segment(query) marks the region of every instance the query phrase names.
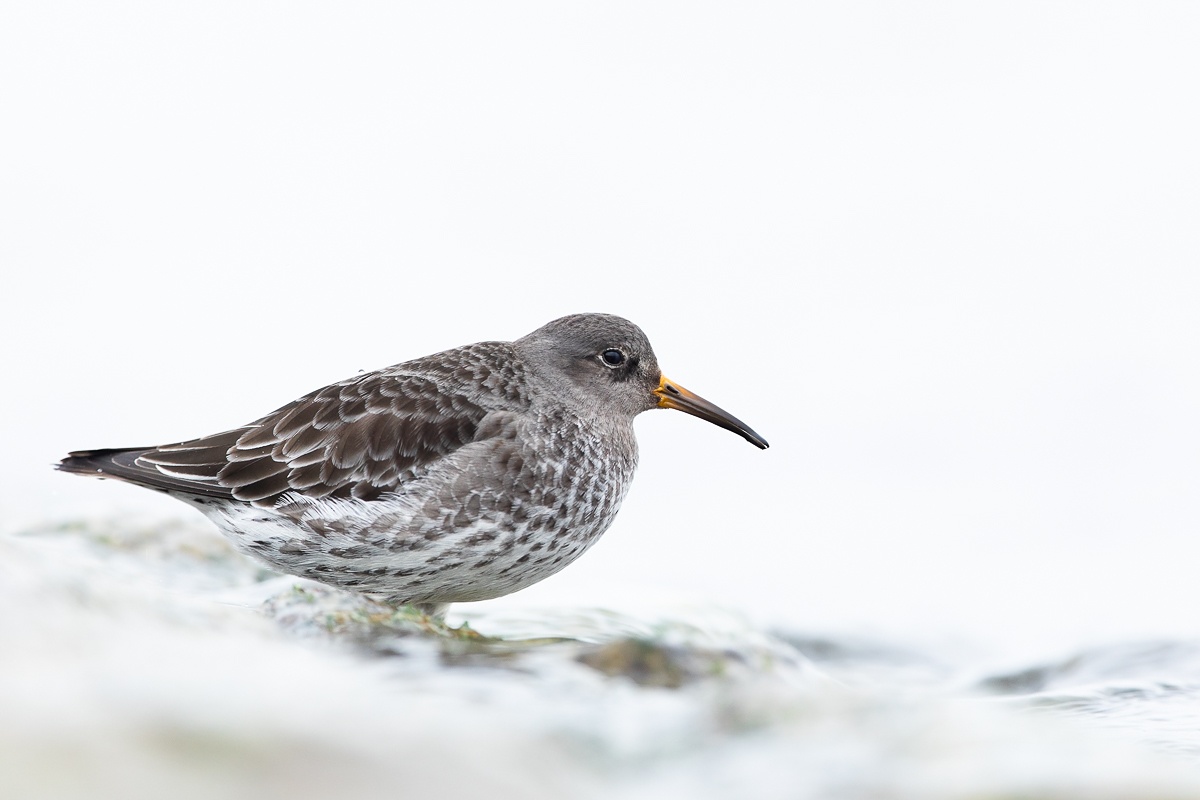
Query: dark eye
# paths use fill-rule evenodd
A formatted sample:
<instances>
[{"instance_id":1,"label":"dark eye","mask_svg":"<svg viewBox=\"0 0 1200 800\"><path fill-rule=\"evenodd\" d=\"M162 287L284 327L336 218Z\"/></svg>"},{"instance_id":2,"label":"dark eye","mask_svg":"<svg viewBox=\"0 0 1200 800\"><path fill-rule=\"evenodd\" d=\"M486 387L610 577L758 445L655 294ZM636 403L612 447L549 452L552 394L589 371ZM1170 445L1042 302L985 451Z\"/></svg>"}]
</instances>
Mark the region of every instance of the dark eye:
<instances>
[{"instance_id":1,"label":"dark eye","mask_svg":"<svg viewBox=\"0 0 1200 800\"><path fill-rule=\"evenodd\" d=\"M607 349L601 353L601 358L607 366L616 367L621 365L626 361L626 356L620 350L614 349Z\"/></svg>"}]
</instances>

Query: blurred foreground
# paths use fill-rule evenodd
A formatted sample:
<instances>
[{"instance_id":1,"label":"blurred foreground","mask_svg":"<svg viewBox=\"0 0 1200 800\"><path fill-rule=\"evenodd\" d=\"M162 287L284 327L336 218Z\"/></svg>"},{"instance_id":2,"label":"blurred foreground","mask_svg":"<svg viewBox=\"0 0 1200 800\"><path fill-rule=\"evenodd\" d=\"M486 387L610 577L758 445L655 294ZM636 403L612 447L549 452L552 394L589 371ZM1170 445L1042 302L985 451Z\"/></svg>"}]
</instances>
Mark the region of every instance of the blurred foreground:
<instances>
[{"instance_id":1,"label":"blurred foreground","mask_svg":"<svg viewBox=\"0 0 1200 800\"><path fill-rule=\"evenodd\" d=\"M961 654L917 652L901 645L763 631L720 611L674 611L631 617L595 610L534 609L520 616L479 606L456 606L446 628L416 614L264 571L237 554L205 526L97 522L0 537L0 795L24 798L254 798L383 797L862 798L1179 798L1200 796L1199 646L1176 642L1118 646L1047 664L999 671Z\"/></svg>"}]
</instances>

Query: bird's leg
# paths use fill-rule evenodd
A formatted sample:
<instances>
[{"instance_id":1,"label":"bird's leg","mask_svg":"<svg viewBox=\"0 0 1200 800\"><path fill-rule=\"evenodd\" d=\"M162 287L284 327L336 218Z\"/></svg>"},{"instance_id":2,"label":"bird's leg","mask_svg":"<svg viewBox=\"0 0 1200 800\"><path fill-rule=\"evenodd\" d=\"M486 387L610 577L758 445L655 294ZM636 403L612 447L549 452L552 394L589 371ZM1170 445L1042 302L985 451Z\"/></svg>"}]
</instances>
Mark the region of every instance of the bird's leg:
<instances>
[{"instance_id":1,"label":"bird's leg","mask_svg":"<svg viewBox=\"0 0 1200 800\"><path fill-rule=\"evenodd\" d=\"M450 604L448 603L417 603L411 605L423 614L429 617L431 621L438 623L444 624L446 614Z\"/></svg>"},{"instance_id":2,"label":"bird's leg","mask_svg":"<svg viewBox=\"0 0 1200 800\"><path fill-rule=\"evenodd\" d=\"M486 640L490 638L480 634L472 628L469 623L465 621L457 628L448 626L445 619L450 603L417 603L409 605L427 618L430 631L453 638L463 640Z\"/></svg>"}]
</instances>

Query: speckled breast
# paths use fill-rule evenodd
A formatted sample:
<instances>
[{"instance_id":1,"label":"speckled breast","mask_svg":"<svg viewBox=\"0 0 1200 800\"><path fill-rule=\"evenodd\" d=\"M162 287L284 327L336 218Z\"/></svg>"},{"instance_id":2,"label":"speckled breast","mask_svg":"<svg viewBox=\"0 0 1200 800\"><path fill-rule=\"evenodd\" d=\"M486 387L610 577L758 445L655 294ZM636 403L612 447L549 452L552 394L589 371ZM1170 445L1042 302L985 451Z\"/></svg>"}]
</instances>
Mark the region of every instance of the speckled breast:
<instances>
[{"instance_id":1,"label":"speckled breast","mask_svg":"<svg viewBox=\"0 0 1200 800\"><path fill-rule=\"evenodd\" d=\"M637 450L632 430L601 430L588 420L562 415L525 420L539 433L520 435L498 445L492 458L455 482L454 501L441 511L452 513L432 529L440 555L419 568L402 592L427 596L406 602L456 602L494 598L524 588L553 574L580 556L610 526L628 490L636 466Z\"/></svg>"},{"instance_id":2,"label":"speckled breast","mask_svg":"<svg viewBox=\"0 0 1200 800\"><path fill-rule=\"evenodd\" d=\"M275 514L259 512L234 520L225 512L225 526L243 534L230 538L241 548L281 570L360 591L378 593L397 603L448 603L491 599L519 590L550 576L580 556L611 524L630 485L638 457L632 426L601 428L601 422L560 413L515 416L508 427L486 440L468 445L427 473L413 478L401 492L369 501L310 501L299 497L278 506Z\"/></svg>"}]
</instances>

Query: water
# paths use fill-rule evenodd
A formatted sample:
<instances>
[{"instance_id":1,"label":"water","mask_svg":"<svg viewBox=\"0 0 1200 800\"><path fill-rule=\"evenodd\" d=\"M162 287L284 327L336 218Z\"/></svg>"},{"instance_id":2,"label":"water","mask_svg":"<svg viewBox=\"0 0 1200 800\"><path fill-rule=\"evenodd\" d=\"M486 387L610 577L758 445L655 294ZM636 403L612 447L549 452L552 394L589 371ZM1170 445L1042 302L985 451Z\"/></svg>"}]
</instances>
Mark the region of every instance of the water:
<instances>
[{"instance_id":1,"label":"water","mask_svg":"<svg viewBox=\"0 0 1200 800\"><path fill-rule=\"evenodd\" d=\"M598 609L485 604L458 607L447 625L263 570L240 557L204 525L96 521L0 537L0 796L27 798L395 797L968 798L1013 797L1128 798L1200 796L1199 642L1124 642L1015 666L977 646L884 641L846 634L762 628L735 613L714 609L647 606L632 614Z\"/></svg>"}]
</instances>

